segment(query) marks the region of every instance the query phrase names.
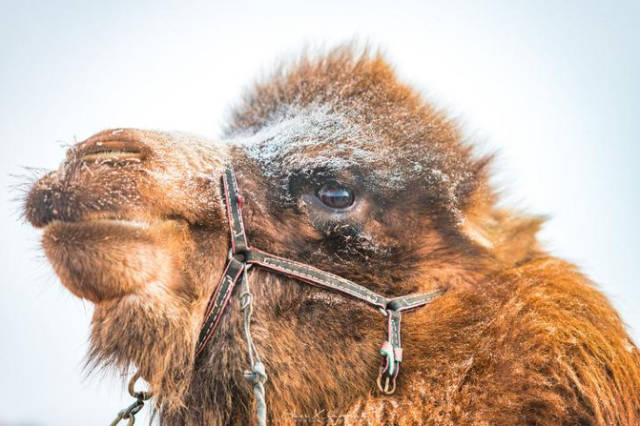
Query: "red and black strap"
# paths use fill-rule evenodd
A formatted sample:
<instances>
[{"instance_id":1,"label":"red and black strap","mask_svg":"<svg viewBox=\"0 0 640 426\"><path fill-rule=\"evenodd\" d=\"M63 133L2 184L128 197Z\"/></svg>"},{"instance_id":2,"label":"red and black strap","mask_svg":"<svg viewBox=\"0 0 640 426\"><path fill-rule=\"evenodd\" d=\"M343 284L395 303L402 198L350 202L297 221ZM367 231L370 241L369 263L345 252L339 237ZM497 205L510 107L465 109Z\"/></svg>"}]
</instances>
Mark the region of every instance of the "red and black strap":
<instances>
[{"instance_id":1,"label":"red and black strap","mask_svg":"<svg viewBox=\"0 0 640 426\"><path fill-rule=\"evenodd\" d=\"M244 252L249 248L248 245L242 215L242 204L243 200L239 192L238 186L233 169L230 167L225 170L223 177L223 181L226 209L228 221L230 227L231 247L231 252L233 255Z\"/></svg>"},{"instance_id":2,"label":"red and black strap","mask_svg":"<svg viewBox=\"0 0 640 426\"><path fill-rule=\"evenodd\" d=\"M374 307L386 310L388 299L374 292L365 287L334 274L320 270L309 265L273 255L256 249L250 249L247 253L247 263L260 266L310 284L316 286L333 290L365 302Z\"/></svg>"},{"instance_id":3,"label":"red and black strap","mask_svg":"<svg viewBox=\"0 0 640 426\"><path fill-rule=\"evenodd\" d=\"M196 357L198 357L213 335L229 301L236 284L241 276L246 264L230 257L223 273L222 278L215 291L212 295L205 311L205 319L201 328L197 345L196 353Z\"/></svg>"},{"instance_id":4,"label":"red and black strap","mask_svg":"<svg viewBox=\"0 0 640 426\"><path fill-rule=\"evenodd\" d=\"M378 379L378 385L381 391L387 394L393 394L402 356L402 351L400 335L401 325L401 312L426 305L445 292L441 290L392 298L387 298L372 291L365 287L337 275L324 271L303 263L284 258L250 247L248 243L242 218L242 199L232 167L228 167L223 175L224 195L230 231L231 248L228 261L220 283L212 295L206 309L196 349L196 357L198 357L213 335L228 304L234 288L245 269L250 265L256 265L312 285L335 291L364 302L386 314L388 318L388 337L380 350L384 358Z\"/></svg>"},{"instance_id":5,"label":"red and black strap","mask_svg":"<svg viewBox=\"0 0 640 426\"><path fill-rule=\"evenodd\" d=\"M401 331L401 312L417 308L426 305L445 292L439 289L431 292L397 297L388 300L387 307L388 324L387 329L387 339L381 347L380 352L383 357L383 363L380 369L377 381L378 386L381 391L386 394L393 394L395 390L396 380L402 360Z\"/></svg>"}]
</instances>

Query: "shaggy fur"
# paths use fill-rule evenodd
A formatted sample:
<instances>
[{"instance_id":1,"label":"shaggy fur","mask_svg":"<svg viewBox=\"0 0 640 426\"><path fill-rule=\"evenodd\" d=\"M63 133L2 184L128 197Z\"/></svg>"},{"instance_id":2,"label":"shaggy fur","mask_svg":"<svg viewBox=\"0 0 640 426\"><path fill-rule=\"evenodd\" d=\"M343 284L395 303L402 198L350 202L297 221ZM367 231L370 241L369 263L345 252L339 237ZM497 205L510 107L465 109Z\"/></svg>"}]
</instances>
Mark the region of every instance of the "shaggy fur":
<instances>
[{"instance_id":1,"label":"shaggy fur","mask_svg":"<svg viewBox=\"0 0 640 426\"><path fill-rule=\"evenodd\" d=\"M535 235L542 221L495 208L495 197L487 182L488 158L474 159L454 125L400 81L381 57L340 48L320 58L302 59L255 86L235 110L219 144L186 135L123 129L103 132L72 148L63 166L36 182L25 203L26 215L35 226L44 227L43 248L62 281L74 294L95 302L90 355L93 363L126 369L133 365L151 385L162 424L251 424L254 420L255 401L243 374L248 364L237 297L233 299L216 334L200 359L194 360L194 348L206 303L221 274L229 244L219 181L224 163L233 162L244 197L244 219L251 245L337 273L390 297L445 287L448 292L428 306L403 315L403 343L405 358L394 396L379 395L374 385L380 361L378 349L385 336L385 318L363 304L257 268L249 272L256 304L251 331L270 375L266 387L271 424L640 424L640 355L608 301L574 266L548 255L538 246ZM318 188L330 181L353 190L355 205L345 210L328 209L316 196Z\"/></svg>"}]
</instances>

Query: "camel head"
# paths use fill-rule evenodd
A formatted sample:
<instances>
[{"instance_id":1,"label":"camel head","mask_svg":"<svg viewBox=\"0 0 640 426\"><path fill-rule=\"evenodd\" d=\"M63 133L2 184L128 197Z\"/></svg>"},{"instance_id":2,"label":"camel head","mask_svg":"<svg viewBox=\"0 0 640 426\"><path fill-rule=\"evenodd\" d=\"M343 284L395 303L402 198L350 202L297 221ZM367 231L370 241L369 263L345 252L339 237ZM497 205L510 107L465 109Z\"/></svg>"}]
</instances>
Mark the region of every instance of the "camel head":
<instances>
[{"instance_id":1,"label":"camel head","mask_svg":"<svg viewBox=\"0 0 640 426\"><path fill-rule=\"evenodd\" d=\"M509 236L493 237L502 217L492 207L493 197L487 185L486 159L474 159L453 124L406 86L398 82L389 66L378 56L339 49L321 58L302 60L258 84L241 99L221 137L211 142L189 134L123 129L103 131L70 148L60 167L37 181L24 201L27 219L43 231L42 247L64 286L75 295L96 304L92 322L90 360L124 369L133 365L150 384L167 420L219 423L251 413L251 390L242 375L247 363L238 303L235 297L216 334L200 358L194 359L195 345L208 299L218 284L230 246L220 179L226 163L234 166L243 196L244 220L250 245L333 272L385 295L396 296L439 288L463 291L500 262L513 262L531 248L529 243L500 253ZM249 273L255 299L254 338L269 372L268 399L283 412L321 410L373 391L385 324L379 313L358 302L254 267ZM415 314L405 327L407 345L419 346L417 329L426 314Z\"/></svg>"}]
</instances>

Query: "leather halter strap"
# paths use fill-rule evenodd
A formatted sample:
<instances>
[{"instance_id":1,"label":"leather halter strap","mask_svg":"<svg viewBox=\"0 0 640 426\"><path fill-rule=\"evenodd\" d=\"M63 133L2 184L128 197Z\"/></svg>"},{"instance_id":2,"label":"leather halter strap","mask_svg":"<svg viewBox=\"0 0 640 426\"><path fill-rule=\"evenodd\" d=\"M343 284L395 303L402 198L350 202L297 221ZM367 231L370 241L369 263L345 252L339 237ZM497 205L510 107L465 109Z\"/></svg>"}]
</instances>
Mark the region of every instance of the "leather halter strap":
<instances>
[{"instance_id":1,"label":"leather halter strap","mask_svg":"<svg viewBox=\"0 0 640 426\"><path fill-rule=\"evenodd\" d=\"M196 358L200 355L211 339L229 302L235 286L246 269L253 264L315 286L340 293L363 302L379 310L388 317L388 336L380 351L384 358L377 382L381 391L391 395L395 390L395 383L402 358L402 352L400 335L401 323L401 312L417 308L426 305L445 292L441 289L429 292L391 298L380 295L365 287L342 277L316 268L306 264L277 256L252 247L248 244L242 216L242 200L233 169L230 165L223 174L223 183L227 217L230 228L231 246L228 260L219 284L211 297L205 310L204 320L200 332L196 349Z\"/></svg>"}]
</instances>

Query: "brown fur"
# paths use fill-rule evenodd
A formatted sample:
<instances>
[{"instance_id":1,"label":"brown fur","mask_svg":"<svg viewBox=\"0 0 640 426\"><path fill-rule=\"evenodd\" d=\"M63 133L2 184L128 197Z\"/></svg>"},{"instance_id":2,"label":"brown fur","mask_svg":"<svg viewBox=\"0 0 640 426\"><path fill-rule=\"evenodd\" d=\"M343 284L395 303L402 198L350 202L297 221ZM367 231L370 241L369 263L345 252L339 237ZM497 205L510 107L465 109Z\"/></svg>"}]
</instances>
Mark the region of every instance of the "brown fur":
<instances>
[{"instance_id":1,"label":"brown fur","mask_svg":"<svg viewBox=\"0 0 640 426\"><path fill-rule=\"evenodd\" d=\"M65 287L95 303L90 354L93 363L138 368L155 393L155 401L164 424L246 424L253 421L254 399L242 373L248 364L236 297L201 359L194 361L194 347L207 299L217 284L229 245L219 182L223 164L234 163L245 200L245 220L251 245L329 270L389 296L445 287L449 291L430 305L403 316L404 359L396 395L379 395L374 386L386 326L380 314L359 303L256 268L250 274L256 301L252 333L270 374L266 389L271 423L392 424L635 424L640 423L640 355L608 301L574 266L549 256L538 246L535 235L542 221L495 208L495 197L487 183L487 159L474 159L454 125L401 82L381 57L342 48L318 59L303 59L256 86L236 109L222 139L228 144L208 143L188 135L122 129L103 132L72 148L62 167L39 180L26 199L25 212L33 225L44 228L43 247ZM348 212L329 212L314 196L316 187L331 179L354 189L358 203Z\"/></svg>"}]
</instances>

